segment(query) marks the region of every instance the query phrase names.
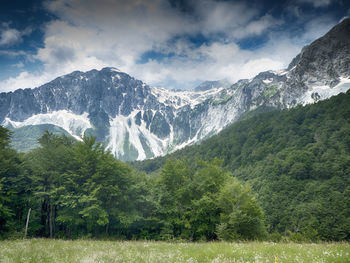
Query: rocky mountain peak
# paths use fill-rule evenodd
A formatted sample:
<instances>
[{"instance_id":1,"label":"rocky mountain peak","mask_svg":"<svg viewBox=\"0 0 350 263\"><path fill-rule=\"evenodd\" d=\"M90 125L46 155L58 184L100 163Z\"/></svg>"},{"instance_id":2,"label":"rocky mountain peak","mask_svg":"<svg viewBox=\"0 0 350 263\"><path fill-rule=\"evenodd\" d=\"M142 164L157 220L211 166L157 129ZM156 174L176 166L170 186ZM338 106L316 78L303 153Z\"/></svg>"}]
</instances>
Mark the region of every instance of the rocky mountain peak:
<instances>
[{"instance_id":1,"label":"rocky mountain peak","mask_svg":"<svg viewBox=\"0 0 350 263\"><path fill-rule=\"evenodd\" d=\"M340 81L341 77L350 77L350 18L347 18L333 28L326 34L322 37L316 40L309 45L303 48L301 52L289 65L288 69L292 71L293 78L298 81L302 82L307 85L319 85L317 86L326 85L332 87L336 86Z\"/></svg>"},{"instance_id":2,"label":"rocky mountain peak","mask_svg":"<svg viewBox=\"0 0 350 263\"><path fill-rule=\"evenodd\" d=\"M313 103L350 89L350 19L345 19L331 30L323 37L306 46L284 71L275 72L271 71L262 72L253 78L239 81L233 84L227 81L208 81L203 83L194 91L172 91L159 87L151 87L121 71L112 67L84 72L78 71L57 78L46 84L34 89L17 90L13 92L0 94L0 124L11 127L15 132L21 130L21 134L27 134L38 126L38 131L51 126L61 129L79 140L84 135L94 135L118 158L125 160L140 160L165 154L190 144L196 143L220 131L228 125L242 118L263 111L288 108L301 104ZM25 144L27 137L15 145Z\"/></svg>"}]
</instances>

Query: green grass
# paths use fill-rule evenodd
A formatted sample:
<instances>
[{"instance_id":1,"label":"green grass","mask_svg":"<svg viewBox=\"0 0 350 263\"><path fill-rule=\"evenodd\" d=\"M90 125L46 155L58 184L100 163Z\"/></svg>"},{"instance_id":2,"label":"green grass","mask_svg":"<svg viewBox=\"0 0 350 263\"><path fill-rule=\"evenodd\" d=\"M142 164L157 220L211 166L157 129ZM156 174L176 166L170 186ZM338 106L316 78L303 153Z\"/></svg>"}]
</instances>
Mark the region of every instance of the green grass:
<instances>
[{"instance_id":1,"label":"green grass","mask_svg":"<svg viewBox=\"0 0 350 263\"><path fill-rule=\"evenodd\" d=\"M266 262L275 262L275 256L278 263L291 262L343 262L350 262L350 247L349 243L332 243L310 244L280 243L260 242L238 243L210 242L212 243L173 243L145 241L102 241L80 240L71 241L57 240L33 239L32 240L0 241L0 262L72 262L169 262Z\"/></svg>"},{"instance_id":2,"label":"green grass","mask_svg":"<svg viewBox=\"0 0 350 263\"><path fill-rule=\"evenodd\" d=\"M272 97L276 94L278 93L278 85L267 85L265 88L265 90L263 95L266 97Z\"/></svg>"}]
</instances>

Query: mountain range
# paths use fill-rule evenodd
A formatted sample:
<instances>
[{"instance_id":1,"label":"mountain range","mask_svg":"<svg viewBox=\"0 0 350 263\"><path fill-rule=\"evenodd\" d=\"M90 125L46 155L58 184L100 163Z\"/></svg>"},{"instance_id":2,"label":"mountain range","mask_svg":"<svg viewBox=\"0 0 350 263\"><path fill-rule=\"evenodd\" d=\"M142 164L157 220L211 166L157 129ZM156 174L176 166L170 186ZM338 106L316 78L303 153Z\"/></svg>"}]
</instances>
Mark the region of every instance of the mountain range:
<instances>
[{"instance_id":1,"label":"mountain range","mask_svg":"<svg viewBox=\"0 0 350 263\"><path fill-rule=\"evenodd\" d=\"M33 89L21 89L7 93L0 93L0 124L13 130L13 145L19 150L28 150L37 146L36 139L46 130L65 133L79 140L85 135L93 135L118 158L125 161L140 160L156 157L198 142L217 133L230 124L242 118L248 117L258 112L276 109L286 109L316 102L347 91L350 87L350 19L344 19L324 36L304 47L285 70L263 72L251 79L244 79L232 84L225 81L208 81L203 83L193 91L172 91L159 87L152 87L115 68L106 68L84 72L76 71Z\"/></svg>"}]
</instances>

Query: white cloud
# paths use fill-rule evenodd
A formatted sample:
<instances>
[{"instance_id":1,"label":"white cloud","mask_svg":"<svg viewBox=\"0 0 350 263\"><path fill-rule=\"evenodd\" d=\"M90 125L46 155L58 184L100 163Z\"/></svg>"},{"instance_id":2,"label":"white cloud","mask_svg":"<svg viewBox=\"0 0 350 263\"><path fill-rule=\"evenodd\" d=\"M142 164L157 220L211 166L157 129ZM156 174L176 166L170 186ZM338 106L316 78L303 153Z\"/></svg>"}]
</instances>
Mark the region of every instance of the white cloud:
<instances>
[{"instance_id":1,"label":"white cloud","mask_svg":"<svg viewBox=\"0 0 350 263\"><path fill-rule=\"evenodd\" d=\"M286 67L293 57L300 51L300 47L297 47L290 43L287 39L279 38L274 44L271 42L262 48L256 51L241 50L235 43L214 43L210 45L203 45L196 49L191 49L185 58L177 57L172 58L170 62L162 63L152 60L145 64L139 65L135 65L133 69L136 75L142 76L142 79L149 83L156 85L165 85L177 83L177 86L171 86L171 88L177 88L188 89L205 80L216 80L226 78L233 82L243 78L250 78L262 71L271 70L277 70Z\"/></svg>"},{"instance_id":2,"label":"white cloud","mask_svg":"<svg viewBox=\"0 0 350 263\"><path fill-rule=\"evenodd\" d=\"M327 16L319 16L305 23L304 27L303 32L296 40L300 42L303 45L307 44L321 37L325 34L336 24L337 24L337 20L331 17Z\"/></svg>"},{"instance_id":3,"label":"white cloud","mask_svg":"<svg viewBox=\"0 0 350 263\"><path fill-rule=\"evenodd\" d=\"M19 51L5 50L0 50L0 55L2 55L12 57L23 56L27 56L27 53L23 51Z\"/></svg>"},{"instance_id":4,"label":"white cloud","mask_svg":"<svg viewBox=\"0 0 350 263\"><path fill-rule=\"evenodd\" d=\"M227 78L233 81L243 78L250 78L261 71L286 67L290 61L300 50L306 40L298 41L289 36L281 34L267 35L270 39L267 43L253 51L241 49L235 42L246 37L264 35L271 29L283 23L268 14L261 14L247 3L236 3L224 1L205 0L189 1L194 12L191 16L172 7L167 0L133 0L125 1L99 0L55 0L46 3L48 10L56 15L57 19L47 24L45 28L44 46L40 48L34 58L44 64L43 74L23 72L16 78L12 78L0 83L0 90L12 90L17 88L34 87L58 76L77 70L86 71L94 68L99 69L105 66L114 66L127 73L152 85L187 89L201 81ZM144 53L149 51L153 51L172 55L161 60L150 59L141 65L139 62ZM202 35L213 40L200 46L188 40L188 36L197 36ZM311 24L309 32L316 27L318 34L323 29Z\"/></svg>"},{"instance_id":5,"label":"white cloud","mask_svg":"<svg viewBox=\"0 0 350 263\"><path fill-rule=\"evenodd\" d=\"M1 92L6 92L15 90L21 88L23 89L28 88L33 88L38 86L51 80L52 80L53 76L51 74L43 73L38 73L32 74L26 71L22 71L19 75L15 77L11 77L4 81L0 82Z\"/></svg>"},{"instance_id":6,"label":"white cloud","mask_svg":"<svg viewBox=\"0 0 350 263\"><path fill-rule=\"evenodd\" d=\"M21 32L15 29L5 29L7 30L3 30L0 35L0 46L9 45L15 44L20 42L22 41Z\"/></svg>"},{"instance_id":7,"label":"white cloud","mask_svg":"<svg viewBox=\"0 0 350 263\"><path fill-rule=\"evenodd\" d=\"M11 65L18 68L23 68L24 67L24 63L21 61L18 62L18 63Z\"/></svg>"},{"instance_id":8,"label":"white cloud","mask_svg":"<svg viewBox=\"0 0 350 263\"><path fill-rule=\"evenodd\" d=\"M28 28L22 31L12 28L9 27L10 23L2 23L2 27L3 27L0 32L0 46L8 46L23 42L22 41L22 37L26 35L28 35L33 31L29 28Z\"/></svg>"},{"instance_id":9,"label":"white cloud","mask_svg":"<svg viewBox=\"0 0 350 263\"><path fill-rule=\"evenodd\" d=\"M203 0L201 1L195 1L194 8L196 14L197 14L202 33L207 34L222 32L229 32L244 26L249 23L252 18L258 14L258 10L250 7L244 3L228 2L219 2L211 0Z\"/></svg>"}]
</instances>

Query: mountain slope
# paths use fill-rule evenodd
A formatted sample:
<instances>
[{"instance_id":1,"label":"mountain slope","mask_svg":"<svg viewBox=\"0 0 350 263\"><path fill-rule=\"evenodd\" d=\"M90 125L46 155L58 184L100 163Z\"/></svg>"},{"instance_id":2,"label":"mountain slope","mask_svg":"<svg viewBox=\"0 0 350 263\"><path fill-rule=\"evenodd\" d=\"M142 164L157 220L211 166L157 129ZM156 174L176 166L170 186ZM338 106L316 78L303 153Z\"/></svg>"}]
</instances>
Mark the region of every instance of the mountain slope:
<instances>
[{"instance_id":1,"label":"mountain slope","mask_svg":"<svg viewBox=\"0 0 350 263\"><path fill-rule=\"evenodd\" d=\"M34 89L17 90L13 92L0 94L0 123L14 130L29 125L51 124L62 128L78 140L85 134L94 135L120 160L141 160L161 155L200 141L217 133L243 116L247 116L256 111L288 108L315 102L346 91L350 88L350 44L350 19L345 19L324 36L303 49L286 70L278 72L267 71L259 74L251 80L241 80L230 86L223 82L207 82L200 86L197 91L188 91L176 92L157 87L151 87L114 68L105 68L100 71L94 70L85 73L77 71L58 78L44 85Z\"/></svg>"},{"instance_id":2,"label":"mountain slope","mask_svg":"<svg viewBox=\"0 0 350 263\"><path fill-rule=\"evenodd\" d=\"M191 139L194 127L190 127L185 118L198 114L196 106L211 96L215 95L220 89L203 92L174 92L161 88L151 87L113 68L105 68L100 71L94 70L85 73L77 71L58 78L51 82L35 89L18 90L14 92L0 94L0 121L7 127L14 129L30 125L51 124L62 128L78 139L86 133L97 136L99 141L104 141L107 147L119 158L124 160L149 158L165 153L175 144L181 144ZM202 108L207 106L201 104Z\"/></svg>"},{"instance_id":3,"label":"mountain slope","mask_svg":"<svg viewBox=\"0 0 350 263\"><path fill-rule=\"evenodd\" d=\"M191 163L199 159L210 160L216 158L223 160L223 165L233 176L249 182L257 194L257 199L265 210L267 222L270 232L278 232L284 235L292 235L295 240L305 239L310 240L350 240L350 95L350 91L312 105L300 106L292 109L260 114L248 119L233 124L216 135L204 141L200 144L187 147L167 156L141 162L135 162L133 165L140 170L151 172L163 167L167 160L173 160L183 159Z\"/></svg>"}]
</instances>

